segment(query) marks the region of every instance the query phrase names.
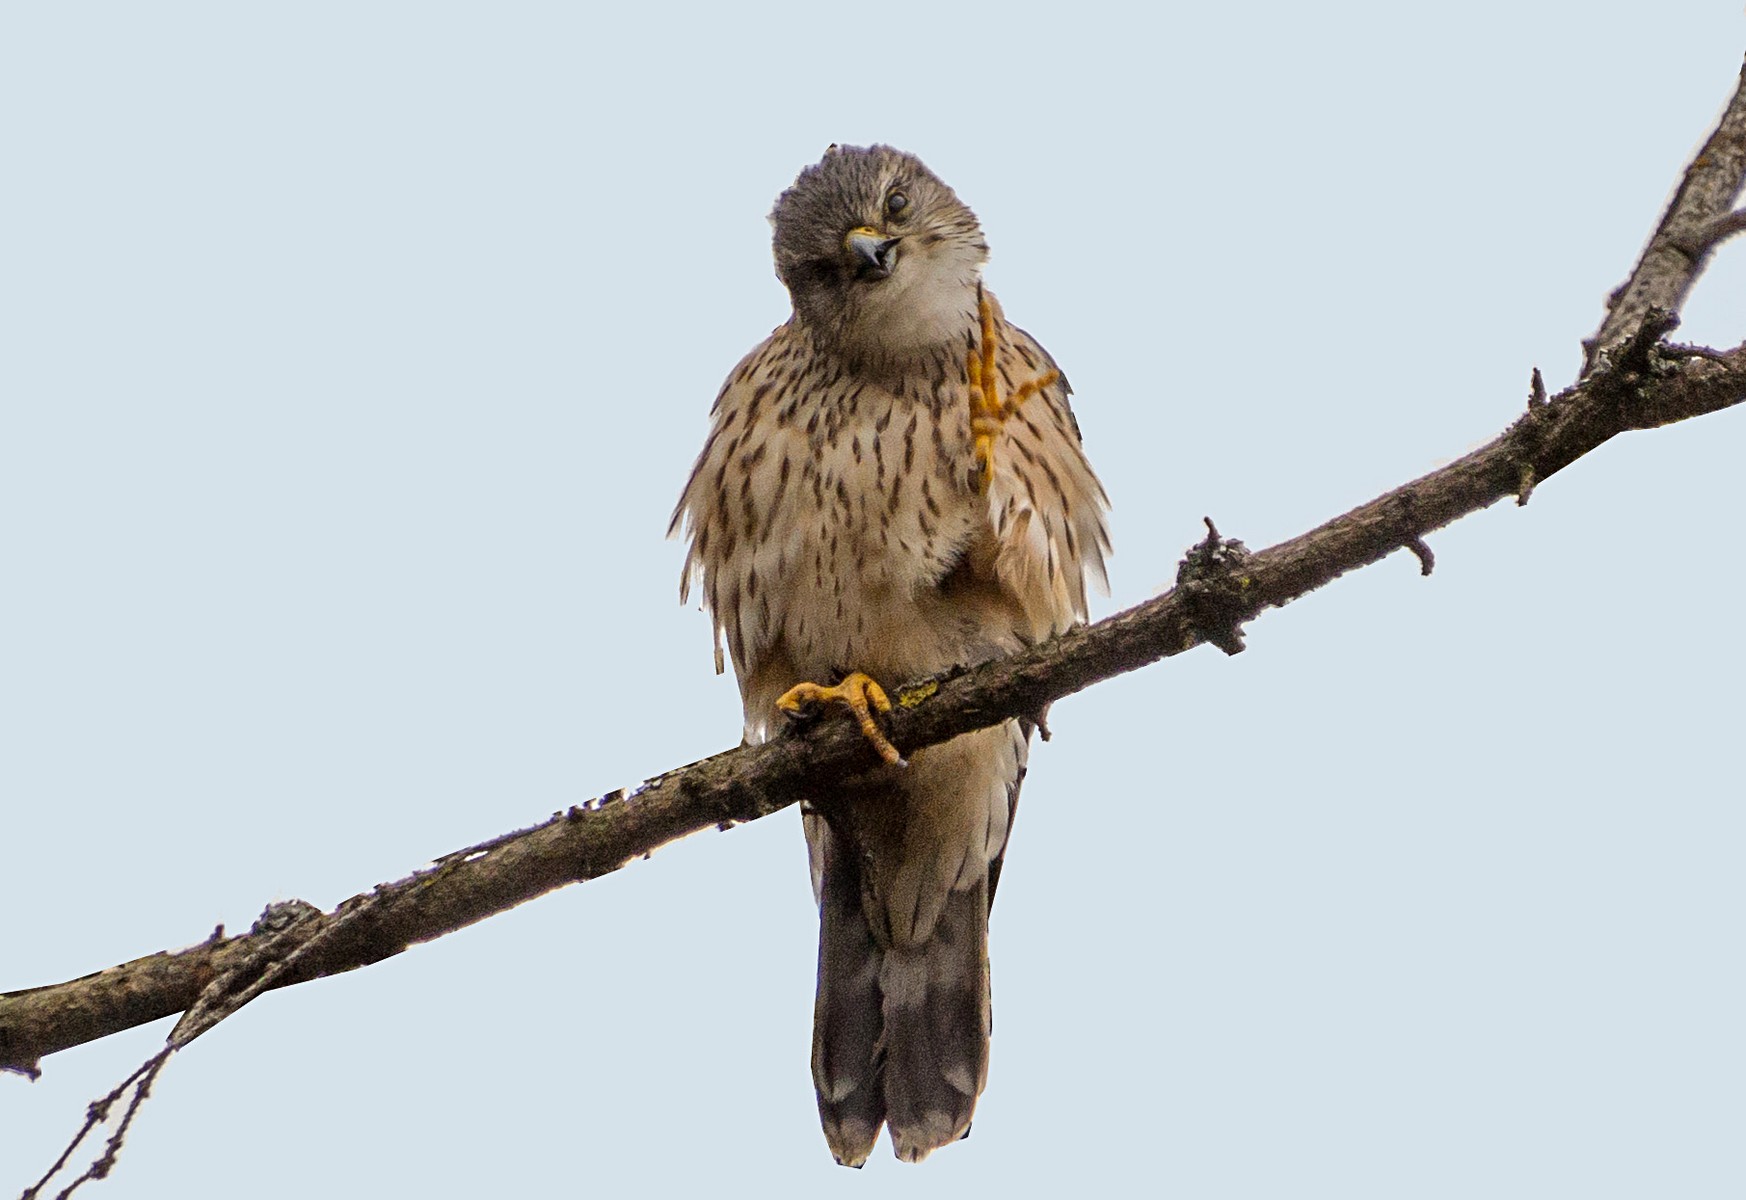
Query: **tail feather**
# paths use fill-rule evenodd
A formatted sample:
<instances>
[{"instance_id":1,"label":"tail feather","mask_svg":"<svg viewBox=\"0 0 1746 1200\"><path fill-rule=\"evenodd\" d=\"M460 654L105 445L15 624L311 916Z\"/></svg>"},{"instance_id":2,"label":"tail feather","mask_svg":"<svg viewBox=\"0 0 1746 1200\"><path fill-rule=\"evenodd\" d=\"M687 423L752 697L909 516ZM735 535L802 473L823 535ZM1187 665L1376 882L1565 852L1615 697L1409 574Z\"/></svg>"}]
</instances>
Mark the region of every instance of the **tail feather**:
<instances>
[{"instance_id":1,"label":"tail feather","mask_svg":"<svg viewBox=\"0 0 1746 1200\"><path fill-rule=\"evenodd\" d=\"M986 947L988 906L986 881L979 881L975 886L951 893L941 919L928 940L916 946L888 948L879 974L885 1036L884 1105L895 1152L903 1161L918 1162L933 1150L957 1140L967 1133L977 1098L985 1085L988 1065L990 1010Z\"/></svg>"},{"instance_id":2,"label":"tail feather","mask_svg":"<svg viewBox=\"0 0 1746 1200\"><path fill-rule=\"evenodd\" d=\"M879 984L882 954L863 911L860 871L838 837L820 822L817 834L824 859L820 876L821 923L812 1066L820 1116L827 1142L838 1164L860 1167L871 1152L884 1119L882 1017Z\"/></svg>"},{"instance_id":3,"label":"tail feather","mask_svg":"<svg viewBox=\"0 0 1746 1200\"><path fill-rule=\"evenodd\" d=\"M821 1121L834 1156L844 1165L861 1166L885 1125L897 1157L911 1163L966 1135L987 1076L991 1024L987 948L989 907L1023 770L1027 730L1011 723L918 752L902 776L869 778L806 812L805 823L821 920L813 1063Z\"/></svg>"}]
</instances>

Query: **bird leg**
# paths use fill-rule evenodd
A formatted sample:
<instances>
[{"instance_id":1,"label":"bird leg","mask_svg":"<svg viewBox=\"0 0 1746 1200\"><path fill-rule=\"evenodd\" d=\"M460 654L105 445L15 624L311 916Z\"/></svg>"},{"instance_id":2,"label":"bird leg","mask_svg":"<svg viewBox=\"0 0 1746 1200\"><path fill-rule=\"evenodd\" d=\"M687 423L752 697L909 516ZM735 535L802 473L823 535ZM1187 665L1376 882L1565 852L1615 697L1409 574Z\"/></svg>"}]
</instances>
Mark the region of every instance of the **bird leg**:
<instances>
[{"instance_id":1,"label":"bird leg","mask_svg":"<svg viewBox=\"0 0 1746 1200\"><path fill-rule=\"evenodd\" d=\"M980 343L970 351L968 358L969 395L973 448L973 475L979 495L986 495L991 484L993 472L993 442L1001 428L1023 402L1058 380L1061 373L1051 369L1021 384L1009 396L1001 397L996 361L999 344L993 307L986 295L979 290Z\"/></svg>"},{"instance_id":2,"label":"bird leg","mask_svg":"<svg viewBox=\"0 0 1746 1200\"><path fill-rule=\"evenodd\" d=\"M809 682L798 683L777 700L776 707L790 717L798 717L810 706L836 702L847 707L857 719L862 733L886 762L893 765L905 765L903 757L879 729L873 715L873 711L888 713L892 711L892 704L879 684L866 674L856 671L849 674L837 686L829 687Z\"/></svg>"}]
</instances>

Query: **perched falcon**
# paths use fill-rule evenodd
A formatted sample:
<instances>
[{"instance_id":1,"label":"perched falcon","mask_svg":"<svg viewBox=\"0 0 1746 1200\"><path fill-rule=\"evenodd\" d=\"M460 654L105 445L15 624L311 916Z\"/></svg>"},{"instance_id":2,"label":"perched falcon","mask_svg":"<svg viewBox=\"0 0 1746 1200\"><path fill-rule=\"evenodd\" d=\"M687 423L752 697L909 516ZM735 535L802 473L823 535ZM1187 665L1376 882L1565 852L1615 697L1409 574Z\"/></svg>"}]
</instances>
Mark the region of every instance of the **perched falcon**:
<instances>
[{"instance_id":1,"label":"perched falcon","mask_svg":"<svg viewBox=\"0 0 1746 1200\"><path fill-rule=\"evenodd\" d=\"M881 688L1004 654L1085 618L1087 579L1103 584L1107 499L1083 454L1066 383L1036 340L1007 322L980 280L988 249L974 213L914 156L881 146L833 147L778 198L773 213L775 270L791 296L794 315L734 368L711 411L711 429L672 520L690 536L681 601L697 579L720 640L724 637L740 684L748 739L768 737L782 713L838 701L852 708L889 765L838 784L802 807L821 922L812 1070L826 1139L840 1164L861 1166L885 1123L898 1158L913 1162L965 1134L986 1078L990 1019L986 924L1025 767L1031 726L1015 720L919 751L905 764L878 730L874 714L889 705Z\"/></svg>"}]
</instances>

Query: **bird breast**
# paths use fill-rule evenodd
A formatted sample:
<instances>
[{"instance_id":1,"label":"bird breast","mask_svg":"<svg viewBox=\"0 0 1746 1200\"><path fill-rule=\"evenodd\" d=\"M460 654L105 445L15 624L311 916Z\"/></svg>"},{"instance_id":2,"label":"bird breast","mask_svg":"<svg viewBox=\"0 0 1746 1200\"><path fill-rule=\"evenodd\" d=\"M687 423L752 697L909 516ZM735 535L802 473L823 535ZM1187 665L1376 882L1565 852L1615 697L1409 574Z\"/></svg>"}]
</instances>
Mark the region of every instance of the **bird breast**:
<instances>
[{"instance_id":1,"label":"bird breast","mask_svg":"<svg viewBox=\"0 0 1746 1200\"><path fill-rule=\"evenodd\" d=\"M896 380L877 382L810 352L787 326L745 360L729 381L715 411L714 429L681 505L693 529L692 561L700 570L706 598L728 643L750 714L770 688L860 669L893 684L994 652L1012 641L982 613L961 612L965 598L941 589L989 534L985 505L970 486L971 439L962 373L955 351L944 347Z\"/></svg>"},{"instance_id":2,"label":"bird breast","mask_svg":"<svg viewBox=\"0 0 1746 1200\"><path fill-rule=\"evenodd\" d=\"M858 669L908 676L945 666L939 652L917 656L912 649L939 584L958 563L976 534L979 513L966 471L971 460L968 415L962 405L897 393L882 386L846 381L810 399L772 439L773 469L779 480L783 461L792 462L793 495L781 498L778 486L751 486L743 519L765 533L751 548L754 568L765 565L776 593L765 635L779 637L802 674ZM767 510L757 502L767 494Z\"/></svg>"}]
</instances>

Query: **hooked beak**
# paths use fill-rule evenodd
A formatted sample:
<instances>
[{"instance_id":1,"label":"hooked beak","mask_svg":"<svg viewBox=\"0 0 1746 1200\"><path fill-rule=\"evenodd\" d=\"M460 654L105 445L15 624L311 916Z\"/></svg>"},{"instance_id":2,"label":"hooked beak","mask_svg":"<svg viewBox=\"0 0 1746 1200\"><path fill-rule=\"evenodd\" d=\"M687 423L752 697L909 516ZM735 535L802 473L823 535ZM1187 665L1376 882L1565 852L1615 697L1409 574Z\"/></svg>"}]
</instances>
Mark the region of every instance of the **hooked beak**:
<instances>
[{"instance_id":1,"label":"hooked beak","mask_svg":"<svg viewBox=\"0 0 1746 1200\"><path fill-rule=\"evenodd\" d=\"M862 278L883 279L890 275L896 261L895 249L901 239L896 237L887 237L871 227L861 227L848 232L844 242L845 248L856 263Z\"/></svg>"}]
</instances>

